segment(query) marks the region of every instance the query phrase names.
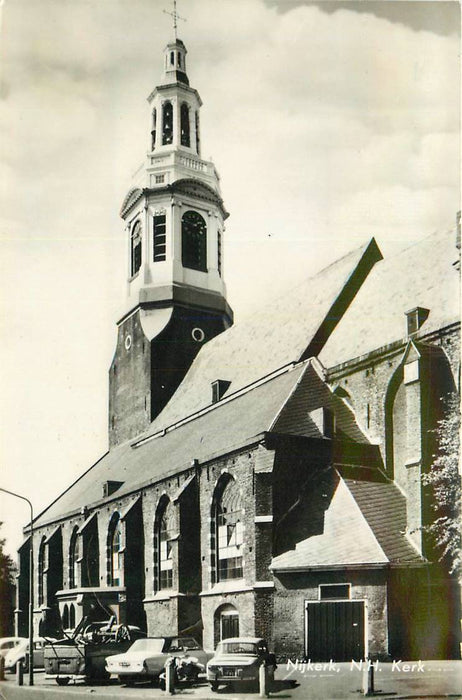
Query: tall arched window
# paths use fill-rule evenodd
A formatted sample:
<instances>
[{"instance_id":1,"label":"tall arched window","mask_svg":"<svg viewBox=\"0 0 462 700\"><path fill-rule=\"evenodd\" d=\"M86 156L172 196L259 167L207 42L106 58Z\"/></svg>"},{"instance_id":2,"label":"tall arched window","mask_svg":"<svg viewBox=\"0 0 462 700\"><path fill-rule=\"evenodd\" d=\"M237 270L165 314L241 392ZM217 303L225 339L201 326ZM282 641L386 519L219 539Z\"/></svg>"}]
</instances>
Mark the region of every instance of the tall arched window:
<instances>
[{"instance_id":1,"label":"tall arched window","mask_svg":"<svg viewBox=\"0 0 462 700\"><path fill-rule=\"evenodd\" d=\"M141 227L141 223L138 221L136 221L132 228L131 233L131 276L135 275L139 270L141 266L142 258L142 248Z\"/></svg>"},{"instance_id":2,"label":"tall arched window","mask_svg":"<svg viewBox=\"0 0 462 700\"><path fill-rule=\"evenodd\" d=\"M45 602L45 581L46 559L46 539L47 538L43 537L40 543L38 557L38 604L42 606Z\"/></svg>"},{"instance_id":3,"label":"tall arched window","mask_svg":"<svg viewBox=\"0 0 462 700\"><path fill-rule=\"evenodd\" d=\"M69 587L74 588L78 587L79 583L78 567L79 565L79 550L78 529L79 528L75 527L72 533L70 542L69 553Z\"/></svg>"},{"instance_id":4,"label":"tall arched window","mask_svg":"<svg viewBox=\"0 0 462 700\"><path fill-rule=\"evenodd\" d=\"M156 137L156 128L157 114L156 109L153 109L152 115L151 142L151 149L153 150L155 149Z\"/></svg>"},{"instance_id":5,"label":"tall arched window","mask_svg":"<svg viewBox=\"0 0 462 700\"><path fill-rule=\"evenodd\" d=\"M155 524L154 541L154 552L155 590L173 589L174 547L174 543L177 538L177 526L176 519L177 515L175 507L170 501L164 499L159 506Z\"/></svg>"},{"instance_id":6,"label":"tall arched window","mask_svg":"<svg viewBox=\"0 0 462 700\"><path fill-rule=\"evenodd\" d=\"M120 517L118 513L115 513L111 520L108 536L109 574L109 584L112 586L118 586L122 585L123 573L123 560L122 527Z\"/></svg>"},{"instance_id":7,"label":"tall arched window","mask_svg":"<svg viewBox=\"0 0 462 700\"><path fill-rule=\"evenodd\" d=\"M173 106L171 102L165 102L162 107L162 144L165 145L171 144L173 140Z\"/></svg>"},{"instance_id":8,"label":"tall arched window","mask_svg":"<svg viewBox=\"0 0 462 700\"><path fill-rule=\"evenodd\" d=\"M205 220L199 213L189 210L184 213L182 219L182 263L184 267L202 271L207 271L207 229Z\"/></svg>"},{"instance_id":9,"label":"tall arched window","mask_svg":"<svg viewBox=\"0 0 462 700\"><path fill-rule=\"evenodd\" d=\"M232 477L223 477L216 489L212 509L212 570L214 574L214 582L239 578L243 577L243 515L242 497L237 483Z\"/></svg>"},{"instance_id":10,"label":"tall arched window","mask_svg":"<svg viewBox=\"0 0 462 700\"><path fill-rule=\"evenodd\" d=\"M181 145L188 147L190 146L190 132L189 113L189 109L187 103L182 103L181 106L180 118L181 126Z\"/></svg>"}]
</instances>

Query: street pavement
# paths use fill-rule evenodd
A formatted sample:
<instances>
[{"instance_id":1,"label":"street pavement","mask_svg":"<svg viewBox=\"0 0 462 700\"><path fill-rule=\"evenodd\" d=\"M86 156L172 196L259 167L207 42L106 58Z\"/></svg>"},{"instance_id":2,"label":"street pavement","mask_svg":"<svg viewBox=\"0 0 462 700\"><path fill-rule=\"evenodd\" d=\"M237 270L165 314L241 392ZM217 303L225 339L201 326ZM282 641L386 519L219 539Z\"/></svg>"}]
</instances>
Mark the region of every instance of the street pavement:
<instances>
[{"instance_id":1,"label":"street pavement","mask_svg":"<svg viewBox=\"0 0 462 700\"><path fill-rule=\"evenodd\" d=\"M364 696L363 690L371 690L371 671L356 664L331 662L324 664L308 663L280 664L269 696L283 700L291 698L295 700L327 700L346 699L353 700ZM390 663L376 662L373 668L375 696L392 700L441 698L448 697L462 699L462 661L396 662ZM70 684L64 687L57 686L54 680L45 678L44 672L36 672L33 688L26 685L19 688L14 675L6 674L6 680L0 683L0 700L83 700L82 695L92 695L95 699L128 700L167 697L167 693L150 684L139 684L132 688L123 687L115 680L104 684L86 685L82 683ZM243 690L222 688L216 693L212 692L205 680L194 687L182 686L175 689L175 695L193 700L197 698L203 700L247 700L258 698L259 694ZM369 685L363 686L364 681Z\"/></svg>"}]
</instances>

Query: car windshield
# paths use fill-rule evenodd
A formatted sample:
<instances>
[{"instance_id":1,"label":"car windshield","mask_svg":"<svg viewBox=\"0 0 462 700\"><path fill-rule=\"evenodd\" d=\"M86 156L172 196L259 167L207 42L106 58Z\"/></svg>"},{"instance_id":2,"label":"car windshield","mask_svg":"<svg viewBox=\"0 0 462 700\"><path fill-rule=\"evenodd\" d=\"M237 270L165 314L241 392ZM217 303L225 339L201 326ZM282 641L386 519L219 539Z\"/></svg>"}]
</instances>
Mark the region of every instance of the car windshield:
<instances>
[{"instance_id":1,"label":"car windshield","mask_svg":"<svg viewBox=\"0 0 462 700\"><path fill-rule=\"evenodd\" d=\"M190 649L198 649L199 647L196 641L192 638L172 638L166 645L166 650L168 649L169 652L185 650Z\"/></svg>"},{"instance_id":2,"label":"car windshield","mask_svg":"<svg viewBox=\"0 0 462 700\"><path fill-rule=\"evenodd\" d=\"M152 653L161 653L164 648L165 640L161 638L144 638L138 640L133 643L129 649L129 652L135 651L138 652L142 652L146 651Z\"/></svg>"},{"instance_id":3,"label":"car windshield","mask_svg":"<svg viewBox=\"0 0 462 700\"><path fill-rule=\"evenodd\" d=\"M228 642L220 642L217 648L217 653L232 654L256 654L256 644L251 642L242 642L238 641Z\"/></svg>"}]
</instances>

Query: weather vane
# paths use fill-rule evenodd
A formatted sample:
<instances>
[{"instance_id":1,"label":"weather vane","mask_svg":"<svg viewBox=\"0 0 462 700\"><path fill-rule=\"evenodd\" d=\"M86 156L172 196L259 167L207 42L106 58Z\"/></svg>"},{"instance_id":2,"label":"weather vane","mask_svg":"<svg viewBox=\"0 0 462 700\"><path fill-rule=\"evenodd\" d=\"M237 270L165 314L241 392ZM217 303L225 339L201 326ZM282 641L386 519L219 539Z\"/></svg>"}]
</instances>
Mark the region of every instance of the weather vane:
<instances>
[{"instance_id":1,"label":"weather vane","mask_svg":"<svg viewBox=\"0 0 462 700\"><path fill-rule=\"evenodd\" d=\"M176 4L176 0L173 0L173 12L170 12L164 9L163 12L166 14L170 15L173 19L173 24L175 42L177 39L177 20L180 19L183 21L186 21L186 19L180 16L177 12Z\"/></svg>"}]
</instances>

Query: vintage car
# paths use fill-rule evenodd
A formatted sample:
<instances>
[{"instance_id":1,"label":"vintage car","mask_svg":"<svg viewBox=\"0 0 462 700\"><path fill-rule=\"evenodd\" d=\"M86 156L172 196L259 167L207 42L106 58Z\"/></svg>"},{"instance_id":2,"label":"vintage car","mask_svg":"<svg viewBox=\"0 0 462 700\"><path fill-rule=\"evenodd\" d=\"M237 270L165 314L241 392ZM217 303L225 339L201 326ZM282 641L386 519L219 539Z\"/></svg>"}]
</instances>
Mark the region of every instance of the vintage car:
<instances>
[{"instance_id":1,"label":"vintage car","mask_svg":"<svg viewBox=\"0 0 462 700\"><path fill-rule=\"evenodd\" d=\"M263 663L267 668L267 677L270 682L274 680L274 673L277 666L275 655L269 652L266 641L262 638L248 637L229 638L222 641L218 644L214 656L207 665L207 678L213 691L217 690L220 684L228 684L259 683L259 668Z\"/></svg>"},{"instance_id":2,"label":"vintage car","mask_svg":"<svg viewBox=\"0 0 462 700\"><path fill-rule=\"evenodd\" d=\"M162 673L169 658L188 658L203 668L214 653L204 651L193 637L166 637L149 637L135 641L126 653L115 655L106 659L106 669L108 673L117 675L120 681L128 685L145 680L157 680Z\"/></svg>"},{"instance_id":3,"label":"vintage car","mask_svg":"<svg viewBox=\"0 0 462 700\"><path fill-rule=\"evenodd\" d=\"M24 638L20 637L4 637L0 639L0 656L5 657L9 651L22 642Z\"/></svg>"},{"instance_id":4,"label":"vintage car","mask_svg":"<svg viewBox=\"0 0 462 700\"><path fill-rule=\"evenodd\" d=\"M5 670L12 672L16 672L16 667L19 662L23 663L24 670L28 671L29 645L29 638L23 638L19 643L9 650L5 657ZM34 663L34 668L44 668L44 650L46 645L57 640L38 637L33 640L34 649L33 653Z\"/></svg>"}]
</instances>

